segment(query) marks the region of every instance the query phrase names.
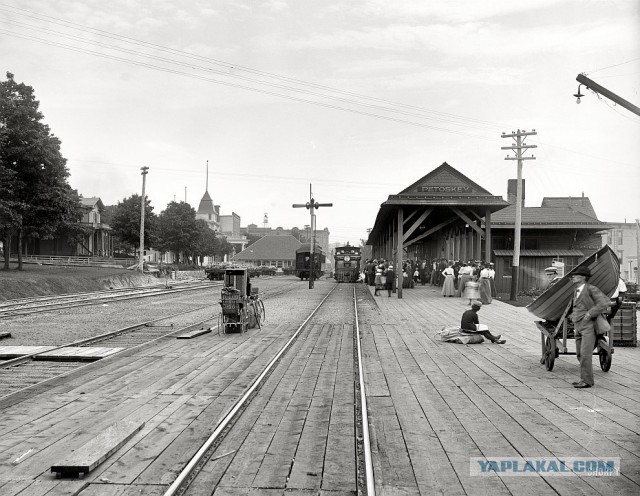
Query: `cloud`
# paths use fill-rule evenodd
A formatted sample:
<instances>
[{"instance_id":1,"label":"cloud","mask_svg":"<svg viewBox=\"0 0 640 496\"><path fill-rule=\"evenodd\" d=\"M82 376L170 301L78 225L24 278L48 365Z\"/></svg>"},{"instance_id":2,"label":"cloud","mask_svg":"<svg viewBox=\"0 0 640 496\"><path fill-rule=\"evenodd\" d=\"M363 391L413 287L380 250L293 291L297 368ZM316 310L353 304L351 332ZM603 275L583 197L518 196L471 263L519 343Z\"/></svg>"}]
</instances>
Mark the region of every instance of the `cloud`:
<instances>
[{"instance_id":1,"label":"cloud","mask_svg":"<svg viewBox=\"0 0 640 496\"><path fill-rule=\"evenodd\" d=\"M452 2L436 1L412 1L390 2L386 0L368 0L354 4L346 4L341 2L328 8L334 12L348 10L350 15L357 15L374 20L381 19L416 23L427 21L443 23L457 23L480 22L501 18L518 16L521 24L526 22L528 17L534 16L541 12L548 10L551 17L566 9L584 8L598 6L605 8L611 8L612 3L608 0L537 0L533 2L506 2L502 0L457 0ZM616 8L635 8L636 2L632 0L622 0L616 3Z\"/></svg>"},{"instance_id":2,"label":"cloud","mask_svg":"<svg viewBox=\"0 0 640 496\"><path fill-rule=\"evenodd\" d=\"M288 2L281 0L269 0L264 2L263 2L262 6L268 10L275 12L282 12L289 9Z\"/></svg>"}]
</instances>

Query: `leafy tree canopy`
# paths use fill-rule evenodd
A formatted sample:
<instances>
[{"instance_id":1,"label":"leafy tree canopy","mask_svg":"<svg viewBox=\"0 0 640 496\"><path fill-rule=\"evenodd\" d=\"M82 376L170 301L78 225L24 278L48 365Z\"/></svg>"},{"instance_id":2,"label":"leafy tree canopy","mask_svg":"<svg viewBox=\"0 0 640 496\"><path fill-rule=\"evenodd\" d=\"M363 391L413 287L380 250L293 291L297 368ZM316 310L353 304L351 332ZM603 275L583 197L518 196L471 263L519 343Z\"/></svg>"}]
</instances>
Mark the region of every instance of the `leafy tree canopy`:
<instances>
[{"instance_id":1,"label":"leafy tree canopy","mask_svg":"<svg viewBox=\"0 0 640 496\"><path fill-rule=\"evenodd\" d=\"M139 249L140 242L141 204L141 195L135 194L118 202L113 212L110 225L114 236L119 240L122 245L132 251ZM148 197L145 202L145 218L144 233L145 249L156 245L157 240L158 218L154 213Z\"/></svg>"},{"instance_id":2,"label":"leafy tree canopy","mask_svg":"<svg viewBox=\"0 0 640 496\"><path fill-rule=\"evenodd\" d=\"M175 201L168 204L166 209L159 214L158 223L158 242L155 246L162 252L172 252L177 255L181 253L186 256L193 256L200 236L197 226L196 219L196 212L188 203Z\"/></svg>"},{"instance_id":3,"label":"leafy tree canopy","mask_svg":"<svg viewBox=\"0 0 640 496\"><path fill-rule=\"evenodd\" d=\"M61 155L59 139L52 134L49 127L42 122L44 116L41 112L32 87L15 81L13 74L6 73L7 81L0 81L0 185L0 233L9 247L12 235L18 236L19 245L24 237L39 238L50 238L57 230L67 227L81 218L82 212L78 194L68 183L69 172L66 166L66 159ZM5 268L8 268L9 250L5 250ZM23 262L19 257L19 268Z\"/></svg>"}]
</instances>

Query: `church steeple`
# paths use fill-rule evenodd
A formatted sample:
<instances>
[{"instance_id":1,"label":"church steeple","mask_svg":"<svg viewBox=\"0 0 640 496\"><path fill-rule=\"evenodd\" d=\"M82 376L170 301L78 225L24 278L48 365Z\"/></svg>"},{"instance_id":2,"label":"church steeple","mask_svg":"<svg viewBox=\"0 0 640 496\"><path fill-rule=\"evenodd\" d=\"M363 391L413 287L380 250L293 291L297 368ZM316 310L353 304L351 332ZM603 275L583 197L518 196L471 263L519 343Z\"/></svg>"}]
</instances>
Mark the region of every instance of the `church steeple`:
<instances>
[{"instance_id":1,"label":"church steeple","mask_svg":"<svg viewBox=\"0 0 640 496\"><path fill-rule=\"evenodd\" d=\"M205 192L199 204L196 216L198 218L204 219L210 226L213 230L218 230L219 226L219 213L208 191L208 177L209 173L208 160L206 162L206 169Z\"/></svg>"}]
</instances>

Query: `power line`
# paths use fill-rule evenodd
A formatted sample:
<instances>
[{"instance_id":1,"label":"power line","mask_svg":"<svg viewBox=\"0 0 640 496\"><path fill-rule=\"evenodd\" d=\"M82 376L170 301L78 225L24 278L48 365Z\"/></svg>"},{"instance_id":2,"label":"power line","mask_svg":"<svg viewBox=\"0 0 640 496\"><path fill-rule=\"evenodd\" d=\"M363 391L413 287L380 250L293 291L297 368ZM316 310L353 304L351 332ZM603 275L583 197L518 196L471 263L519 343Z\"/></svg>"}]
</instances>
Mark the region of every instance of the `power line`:
<instances>
[{"instance_id":1,"label":"power line","mask_svg":"<svg viewBox=\"0 0 640 496\"><path fill-rule=\"evenodd\" d=\"M468 126L468 125L448 118L427 116L421 113L407 111L384 106L355 101L344 98L329 95L305 89L273 83L239 75L229 74L222 71L177 60L165 58L96 41L88 40L75 36L62 33L52 30L14 21L9 21L9 23L47 34L52 34L59 37L121 52L183 67L190 69L206 71L226 77L234 78L283 90L298 92L318 97L334 100L343 103L362 106L374 109L380 111L386 111L414 117L430 119L459 126ZM479 126L489 129L495 129L494 126L490 126Z\"/></svg>"},{"instance_id":2,"label":"power line","mask_svg":"<svg viewBox=\"0 0 640 496\"><path fill-rule=\"evenodd\" d=\"M62 19L33 12L4 4L1 5L21 12L8 11L0 7L0 11L7 12L65 27L70 27L79 31L106 37L114 40L154 49L183 57L223 66L228 70L239 70L266 77L276 79L335 93L356 97L362 99L386 104L383 110L401 112L391 107L400 107L436 115L441 117L424 117L440 120L455 124L455 120L467 121L476 125L491 126L491 130L506 125L479 119L464 117L458 115L426 109L417 106L394 102L353 92L346 91L331 87L254 69L241 65L218 60L163 46L89 27ZM100 44L109 48L119 50L126 50L119 47L111 46L97 42L88 41L82 38L72 37L77 40L86 43ZM225 76L246 79L246 77L222 72L217 72ZM46 30L52 33L69 38L70 36L51 30ZM274 84L259 80L259 84L273 85ZM28 25L22 24L31 29L43 29ZM362 102L350 102L365 106ZM328 95L321 95L327 98L335 98ZM295 91L305 91L300 89L291 89ZM144 56L152 57L151 55L140 54Z\"/></svg>"},{"instance_id":3,"label":"power line","mask_svg":"<svg viewBox=\"0 0 640 496\"><path fill-rule=\"evenodd\" d=\"M305 103L327 108L380 119L443 132L489 141L494 141L491 138L459 131L402 119L344 107L275 92L219 80L199 75L159 66L144 62L137 61L73 46L62 43L0 29L0 33L4 33L24 39L77 52L147 68L212 83L259 93L278 97L301 103Z\"/></svg>"},{"instance_id":4,"label":"power line","mask_svg":"<svg viewBox=\"0 0 640 496\"><path fill-rule=\"evenodd\" d=\"M638 57L616 64L593 70L586 74L592 74L596 72L615 67L621 66L637 60L640 60L640 57Z\"/></svg>"}]
</instances>

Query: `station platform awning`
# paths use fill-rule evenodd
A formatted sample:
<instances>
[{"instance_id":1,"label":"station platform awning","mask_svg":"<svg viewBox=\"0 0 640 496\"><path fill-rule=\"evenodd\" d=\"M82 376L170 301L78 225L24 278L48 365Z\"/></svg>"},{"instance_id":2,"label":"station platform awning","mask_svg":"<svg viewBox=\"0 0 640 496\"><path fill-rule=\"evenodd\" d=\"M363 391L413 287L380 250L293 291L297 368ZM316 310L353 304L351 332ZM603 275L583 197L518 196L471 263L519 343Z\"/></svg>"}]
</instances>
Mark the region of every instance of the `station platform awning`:
<instances>
[{"instance_id":1,"label":"station platform awning","mask_svg":"<svg viewBox=\"0 0 640 496\"><path fill-rule=\"evenodd\" d=\"M580 250L568 250L520 250L520 257L571 257L573 256L578 257L582 257L586 255ZM514 250L494 250L493 252L495 256L514 256Z\"/></svg>"}]
</instances>

